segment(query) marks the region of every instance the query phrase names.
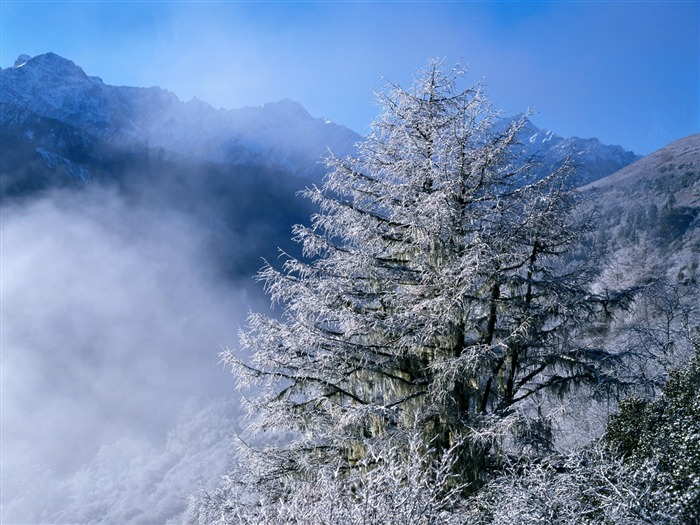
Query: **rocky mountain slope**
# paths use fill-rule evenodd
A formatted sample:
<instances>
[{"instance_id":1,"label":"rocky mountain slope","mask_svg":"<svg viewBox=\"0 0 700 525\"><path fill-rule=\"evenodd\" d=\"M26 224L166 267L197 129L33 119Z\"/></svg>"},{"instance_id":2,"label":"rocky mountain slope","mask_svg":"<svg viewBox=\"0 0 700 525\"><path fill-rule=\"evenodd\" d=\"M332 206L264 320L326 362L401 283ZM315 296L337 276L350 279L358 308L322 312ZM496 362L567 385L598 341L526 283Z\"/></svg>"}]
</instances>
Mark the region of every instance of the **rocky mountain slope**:
<instances>
[{"instance_id":1,"label":"rocky mountain slope","mask_svg":"<svg viewBox=\"0 0 700 525\"><path fill-rule=\"evenodd\" d=\"M526 125L521 134L521 140L528 155L541 164L543 172L550 172L570 158L576 169L577 182L582 185L607 176L641 158L640 156L619 146L604 145L596 138L585 139L577 137L564 138L551 131L543 130L536 127L531 121L527 120Z\"/></svg>"}]
</instances>

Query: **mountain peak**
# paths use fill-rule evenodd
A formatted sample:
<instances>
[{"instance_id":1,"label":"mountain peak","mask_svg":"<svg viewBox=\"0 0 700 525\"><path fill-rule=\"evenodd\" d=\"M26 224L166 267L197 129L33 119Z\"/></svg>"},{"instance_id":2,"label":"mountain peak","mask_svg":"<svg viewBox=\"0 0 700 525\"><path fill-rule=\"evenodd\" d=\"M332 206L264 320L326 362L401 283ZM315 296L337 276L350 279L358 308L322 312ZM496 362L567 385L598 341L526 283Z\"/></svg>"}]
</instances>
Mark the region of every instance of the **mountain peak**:
<instances>
[{"instance_id":1,"label":"mountain peak","mask_svg":"<svg viewBox=\"0 0 700 525\"><path fill-rule=\"evenodd\" d=\"M65 82L65 79L69 78L82 81L88 78L84 71L73 62L54 53L50 52L32 57L26 54L22 54L16 59L14 67L9 70L21 71L25 71L31 76L45 81L50 80L61 82Z\"/></svg>"},{"instance_id":2,"label":"mountain peak","mask_svg":"<svg viewBox=\"0 0 700 525\"><path fill-rule=\"evenodd\" d=\"M276 102L266 103L261 106L261 109L266 112L277 115L287 117L293 117L293 116L305 118L312 118L306 109L298 102L287 98L285 98Z\"/></svg>"},{"instance_id":3,"label":"mountain peak","mask_svg":"<svg viewBox=\"0 0 700 525\"><path fill-rule=\"evenodd\" d=\"M49 68L61 70L63 69L67 70L78 71L84 75L84 71L72 61L51 52L49 52L44 54L38 55L29 60L26 64L35 67Z\"/></svg>"},{"instance_id":4,"label":"mountain peak","mask_svg":"<svg viewBox=\"0 0 700 525\"><path fill-rule=\"evenodd\" d=\"M28 61L32 59L32 57L26 54L20 54L17 59L16 59L13 67L17 68L20 67L24 66Z\"/></svg>"}]
</instances>

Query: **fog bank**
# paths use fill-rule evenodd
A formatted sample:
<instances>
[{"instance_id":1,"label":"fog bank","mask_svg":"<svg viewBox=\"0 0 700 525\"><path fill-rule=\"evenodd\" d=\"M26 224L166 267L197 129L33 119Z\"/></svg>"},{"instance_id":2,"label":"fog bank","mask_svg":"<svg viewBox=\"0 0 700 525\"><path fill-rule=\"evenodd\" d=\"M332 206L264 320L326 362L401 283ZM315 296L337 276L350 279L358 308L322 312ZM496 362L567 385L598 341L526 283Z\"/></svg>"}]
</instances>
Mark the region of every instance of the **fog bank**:
<instances>
[{"instance_id":1,"label":"fog bank","mask_svg":"<svg viewBox=\"0 0 700 525\"><path fill-rule=\"evenodd\" d=\"M244 284L231 283L219 275L211 256L207 227L188 215L127 202L114 192L97 188L81 193L56 193L22 206L3 205L0 236L2 253L0 336L2 355L2 521L16 523L155 523L175 519L184 507L188 489L195 491L200 480L214 480L225 469L232 427L239 426L233 378L217 361L221 347L235 345L237 328L244 323L249 306L257 309Z\"/></svg>"}]
</instances>

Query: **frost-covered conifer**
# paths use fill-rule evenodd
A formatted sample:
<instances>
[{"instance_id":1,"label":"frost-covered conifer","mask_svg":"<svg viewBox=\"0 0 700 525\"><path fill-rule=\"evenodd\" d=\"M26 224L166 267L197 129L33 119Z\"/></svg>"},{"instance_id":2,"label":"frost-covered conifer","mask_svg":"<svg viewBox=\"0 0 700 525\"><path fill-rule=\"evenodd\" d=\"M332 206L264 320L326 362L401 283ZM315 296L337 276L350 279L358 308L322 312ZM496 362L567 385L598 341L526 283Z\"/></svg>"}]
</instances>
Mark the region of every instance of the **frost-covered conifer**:
<instances>
[{"instance_id":1,"label":"frost-covered conifer","mask_svg":"<svg viewBox=\"0 0 700 525\"><path fill-rule=\"evenodd\" d=\"M253 387L250 403L256 429L282 431L292 436L286 445L248 451L242 473L252 494L226 512L284 504L321 476L335 479L383 468L381 461L371 462L375 450L392 450L391 458L411 464L411 445L417 438L438 465L450 450L450 470L460 487L475 488L486 479L506 441L512 445L547 446L547 422L525 406L539 396L565 394L572 386L614 382L608 368L615 360L601 350L577 346L577 336L616 299L593 295L588 288L589 275L581 266L565 264L568 249L578 240L580 229L572 225L576 202L567 182L568 165L542 178L529 159L523 159L519 142L523 119L505 124L478 86L461 90L462 69L445 70L438 60L419 72L409 90L390 84L380 99L383 110L355 158L331 158L325 187L305 192L320 207L310 227L297 226L294 233L304 250L304 259L288 258L281 270L269 265L259 274L274 302L282 307L281 319L255 313L240 336L241 347L253 357L246 361L230 350L222 356L232 367L241 387Z\"/></svg>"}]
</instances>

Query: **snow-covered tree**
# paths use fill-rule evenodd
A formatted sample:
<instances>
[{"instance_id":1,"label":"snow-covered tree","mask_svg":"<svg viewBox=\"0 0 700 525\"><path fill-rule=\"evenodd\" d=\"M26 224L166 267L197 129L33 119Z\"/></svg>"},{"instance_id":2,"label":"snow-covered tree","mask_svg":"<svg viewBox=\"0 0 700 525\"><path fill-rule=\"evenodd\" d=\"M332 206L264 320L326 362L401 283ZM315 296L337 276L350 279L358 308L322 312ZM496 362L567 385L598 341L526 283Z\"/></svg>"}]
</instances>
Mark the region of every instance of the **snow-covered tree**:
<instances>
[{"instance_id":1,"label":"snow-covered tree","mask_svg":"<svg viewBox=\"0 0 700 525\"><path fill-rule=\"evenodd\" d=\"M255 472L255 483L249 480L254 506L286 501L318 476L341 477L382 468L382 461L372 461L374 452L391 442L392 457L411 463L411 445L417 437L436 463L450 450L450 469L461 487L477 488L497 462L504 445L533 448L548 446L548 424L537 412L534 401L540 396L562 395L578 384L612 386L614 355L578 344L580 334L606 314L619 297L595 295L588 289L589 273L582 265L567 264L567 254L581 234L575 196L567 182L568 165L544 177L535 175L535 163L523 157L519 141L524 118L506 124L478 86L461 89L462 69L445 70L438 60L419 72L409 90L390 84L380 99L383 110L355 158L329 158L326 184L305 192L320 208L310 227L296 226L294 234L303 247L304 259L288 257L281 270L269 265L259 274L274 302L282 307L281 319L254 312L240 338L244 359L231 350L222 354L243 387L253 387L250 403L255 429L285 431L291 436L288 444L250 453L245 475Z\"/></svg>"},{"instance_id":2,"label":"snow-covered tree","mask_svg":"<svg viewBox=\"0 0 700 525\"><path fill-rule=\"evenodd\" d=\"M648 391L658 393L666 381L669 371L683 367L693 355L693 328L700 325L700 288L692 273L689 278L680 271L671 273L668 269L668 260L647 236L640 236L636 244L621 247L608 258L594 286L594 290L634 288L638 291L627 312L612 324L603 345L609 348L615 347L627 349L636 355L638 369L636 373L640 386L644 385ZM692 268L692 260L687 266Z\"/></svg>"},{"instance_id":3,"label":"snow-covered tree","mask_svg":"<svg viewBox=\"0 0 700 525\"><path fill-rule=\"evenodd\" d=\"M620 410L611 420L605 435L608 445L623 457L628 464L655 480L664 496L662 500L654 502L654 507L663 507L674 515L677 523L700 523L700 397L697 392L700 381L700 327L697 327L693 343L695 355L686 367L675 370L670 374L659 398L650 402L634 397L621 403ZM653 465L653 472L648 472L648 465Z\"/></svg>"},{"instance_id":4,"label":"snow-covered tree","mask_svg":"<svg viewBox=\"0 0 700 525\"><path fill-rule=\"evenodd\" d=\"M248 524L255 525L321 524L350 525L382 524L387 525L425 525L438 523L446 525L463 523L464 502L463 493L465 485L452 473L462 441L457 442L437 459L430 448L425 446L419 433L410 432L401 439L375 443L365 451L365 455L351 471L320 468L314 477L295 484L289 483L280 485L273 501L263 492L251 491L251 487L259 487L261 480L265 478L271 458L263 451L247 450L246 468L225 479L216 490L202 493L192 507L189 521L198 525Z\"/></svg>"}]
</instances>

